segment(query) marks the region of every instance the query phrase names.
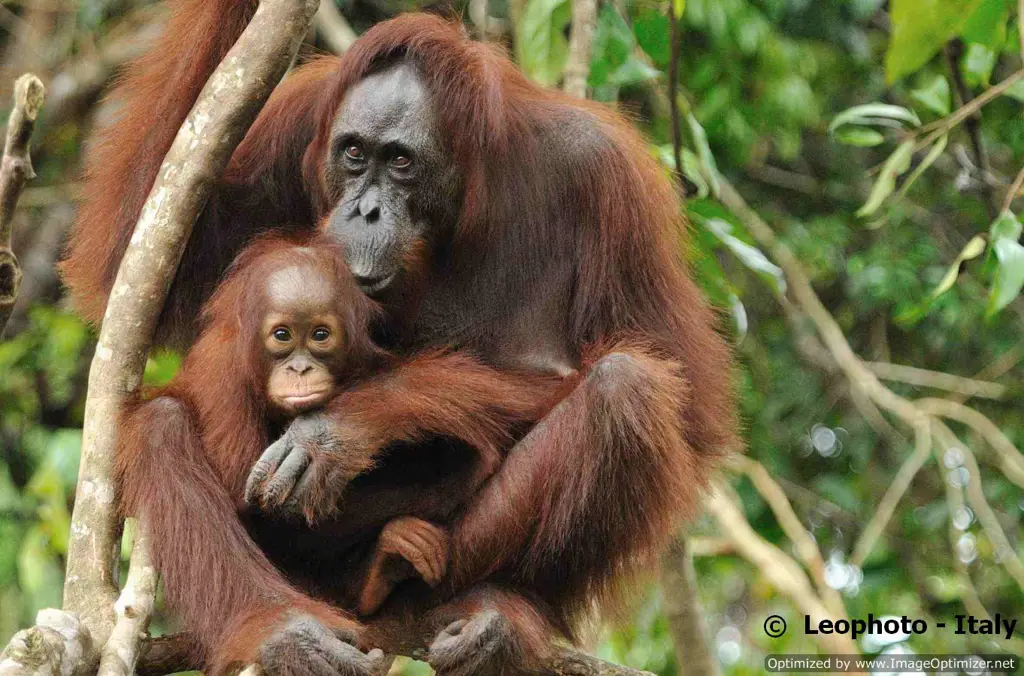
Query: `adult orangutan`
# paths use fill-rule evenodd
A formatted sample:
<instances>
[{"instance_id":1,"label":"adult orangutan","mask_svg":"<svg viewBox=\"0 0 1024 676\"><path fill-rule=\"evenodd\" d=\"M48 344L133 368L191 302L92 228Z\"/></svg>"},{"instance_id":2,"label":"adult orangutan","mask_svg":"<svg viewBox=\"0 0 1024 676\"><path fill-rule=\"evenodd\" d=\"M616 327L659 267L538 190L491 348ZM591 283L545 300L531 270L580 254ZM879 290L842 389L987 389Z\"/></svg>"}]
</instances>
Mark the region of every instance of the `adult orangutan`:
<instances>
[{"instance_id":1,"label":"adult orangutan","mask_svg":"<svg viewBox=\"0 0 1024 676\"><path fill-rule=\"evenodd\" d=\"M622 577L651 561L682 517L692 514L710 473L734 437L728 349L714 328L715 319L682 263L683 223L676 189L629 125L611 110L532 85L498 50L469 40L459 27L434 16L406 15L373 27L341 58L320 58L295 70L276 91L239 148L194 231L161 321L163 341L181 345L193 339L195 311L244 242L270 225L313 229L317 223L346 247L348 264L363 290L386 307L392 322L380 336L387 348L403 353L433 347L469 352L496 368L580 375L578 384L514 447L495 475L472 498L453 526L449 572L437 590L399 586L377 615L344 636L358 646L396 651L429 644L427 658L439 673L453 675L513 673L534 666L555 634L573 638L580 621L610 596ZM117 92L123 104L116 122L101 132L89 158L84 203L63 271L78 305L91 320L100 319L115 271L161 159L206 78L246 24L255 4L249 0L178 0L162 41L130 67ZM358 454L358 438L379 433L374 421L349 419L329 406L326 412L298 417L255 469L259 477L273 476L275 463L304 469L286 476L290 496L279 513L310 509L315 497L304 474L320 475L317 457ZM287 654L285 646L297 645L345 673L365 673L365 665L340 650L314 616L265 614L252 605L253 649L235 659ZM299 534L303 545L285 544L248 523L251 536L297 586L330 598L330 580L346 573L328 564L340 551L328 529ZM402 514L417 515L418 489L385 470L349 486L336 527L378 529L394 515L350 508L385 490L405 501ZM417 382L425 402L450 384L439 380ZM410 258L426 261L426 274L411 284L405 273ZM440 476L457 475L458 462L435 469ZM323 562L317 571L302 570L312 559ZM218 645L212 663L224 664ZM257 556L253 547L236 554Z\"/></svg>"}]
</instances>

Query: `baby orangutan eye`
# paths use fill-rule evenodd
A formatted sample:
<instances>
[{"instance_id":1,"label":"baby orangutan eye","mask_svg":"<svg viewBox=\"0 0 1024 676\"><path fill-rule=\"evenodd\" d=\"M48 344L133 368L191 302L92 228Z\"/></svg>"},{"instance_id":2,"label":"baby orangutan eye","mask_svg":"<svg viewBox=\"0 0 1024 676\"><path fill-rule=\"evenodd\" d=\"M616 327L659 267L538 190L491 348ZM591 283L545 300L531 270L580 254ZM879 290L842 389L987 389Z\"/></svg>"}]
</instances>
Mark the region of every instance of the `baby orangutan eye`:
<instances>
[{"instance_id":1,"label":"baby orangutan eye","mask_svg":"<svg viewBox=\"0 0 1024 676\"><path fill-rule=\"evenodd\" d=\"M323 342L327 340L330 336L330 330L325 327L318 327L312 332L311 336L313 341L319 342Z\"/></svg>"},{"instance_id":2,"label":"baby orangutan eye","mask_svg":"<svg viewBox=\"0 0 1024 676\"><path fill-rule=\"evenodd\" d=\"M291 340L291 332L286 328L282 327L278 327L273 331L272 335L275 340L282 343L285 343Z\"/></svg>"}]
</instances>

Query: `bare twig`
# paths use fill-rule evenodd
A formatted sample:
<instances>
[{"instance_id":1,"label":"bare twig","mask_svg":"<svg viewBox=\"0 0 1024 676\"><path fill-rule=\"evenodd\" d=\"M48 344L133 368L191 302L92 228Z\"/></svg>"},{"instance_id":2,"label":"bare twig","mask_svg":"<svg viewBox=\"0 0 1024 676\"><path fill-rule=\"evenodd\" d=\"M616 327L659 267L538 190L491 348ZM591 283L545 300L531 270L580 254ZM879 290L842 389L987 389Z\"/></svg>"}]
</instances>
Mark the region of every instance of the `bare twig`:
<instances>
[{"instance_id":1,"label":"bare twig","mask_svg":"<svg viewBox=\"0 0 1024 676\"><path fill-rule=\"evenodd\" d=\"M589 77L593 38L597 22L597 0L572 0L572 18L568 60L564 71L563 86L563 91L579 98L587 98L587 82Z\"/></svg>"},{"instance_id":2,"label":"bare twig","mask_svg":"<svg viewBox=\"0 0 1024 676\"><path fill-rule=\"evenodd\" d=\"M679 536L670 546L663 556L661 563L661 586L663 597L662 612L669 624L677 657L683 676L716 676L722 672L718 663L709 650L703 614L701 610L696 574L686 536Z\"/></svg>"},{"instance_id":3,"label":"bare twig","mask_svg":"<svg viewBox=\"0 0 1024 676\"><path fill-rule=\"evenodd\" d=\"M114 557L118 547L118 523L113 509L112 458L116 431L124 398L138 388L159 313L193 224L234 149L290 63L317 7L317 0L262 0L248 27L208 81L170 149L144 207L113 286L89 376L80 472L69 543L64 606L82 619L99 645L105 644L114 626Z\"/></svg>"},{"instance_id":4,"label":"bare twig","mask_svg":"<svg viewBox=\"0 0 1024 676\"><path fill-rule=\"evenodd\" d=\"M946 449L957 448L963 454L964 468L967 472L966 496L969 503L997 553L997 560L1007 571L1020 587L1024 591L1024 564L1009 541L994 511L984 495L981 481L980 470L972 452L942 421L935 421L934 425L936 438Z\"/></svg>"},{"instance_id":5,"label":"bare twig","mask_svg":"<svg viewBox=\"0 0 1024 676\"><path fill-rule=\"evenodd\" d=\"M1004 199L1001 209L1001 214L1010 210L1014 201L1019 195L1024 184L1024 166L1018 172L1011 186L1008 190ZM1024 31L1021 31L1023 36Z\"/></svg>"},{"instance_id":6,"label":"bare twig","mask_svg":"<svg viewBox=\"0 0 1024 676\"><path fill-rule=\"evenodd\" d=\"M333 52L340 55L347 51L352 44L357 39L357 35L339 9L334 0L321 0L314 20L317 32Z\"/></svg>"},{"instance_id":7,"label":"bare twig","mask_svg":"<svg viewBox=\"0 0 1024 676\"><path fill-rule=\"evenodd\" d=\"M881 362L866 362L865 365L878 376L886 380L897 381L916 386L935 388L964 395L968 397L978 397L992 399L1001 399L1007 395L1008 388L1001 384L903 365Z\"/></svg>"},{"instance_id":8,"label":"bare twig","mask_svg":"<svg viewBox=\"0 0 1024 676\"><path fill-rule=\"evenodd\" d=\"M796 514L786 494L770 475L761 463L745 457L739 457L734 460L738 467L748 476L762 498L766 501L786 535L793 543L797 554L810 572L820 595L831 613L838 617L846 617L846 609L841 597L837 590L829 586L825 578L825 564L815 540L807 530Z\"/></svg>"},{"instance_id":9,"label":"bare twig","mask_svg":"<svg viewBox=\"0 0 1024 676\"><path fill-rule=\"evenodd\" d=\"M1015 72L997 84L991 87L947 116L922 127L918 133L925 136L915 144L915 151L920 150L930 145L941 136L949 131L982 108L986 104L1000 96L1024 77L1024 69Z\"/></svg>"},{"instance_id":10,"label":"bare twig","mask_svg":"<svg viewBox=\"0 0 1024 676\"><path fill-rule=\"evenodd\" d=\"M991 168L988 155L981 132L981 117L980 109L975 111L965 119L964 125L969 137L974 158L974 162L980 174L980 180L990 218L995 218L998 207L995 194L995 187L991 179ZM959 39L954 39L947 44L945 51L948 66L952 76L954 87L961 104L969 104L973 99L972 94L964 79L960 68L959 61L963 53L964 45L963 41Z\"/></svg>"},{"instance_id":11,"label":"bare twig","mask_svg":"<svg viewBox=\"0 0 1024 676\"><path fill-rule=\"evenodd\" d=\"M931 436L929 419L922 419L915 427L915 450L904 462L887 490L874 514L863 530L856 544L850 560L850 565L862 566L889 522L896 508L915 477L931 453Z\"/></svg>"},{"instance_id":12,"label":"bare twig","mask_svg":"<svg viewBox=\"0 0 1024 676\"><path fill-rule=\"evenodd\" d=\"M25 74L18 79L15 85L13 108L8 123L5 143L0 170L0 335L2 335L17 299L22 273L19 263L11 247L14 213L25 184L35 176L29 151L30 138L43 103L45 90L41 81L35 75Z\"/></svg>"},{"instance_id":13,"label":"bare twig","mask_svg":"<svg viewBox=\"0 0 1024 676\"><path fill-rule=\"evenodd\" d=\"M814 624L826 619L834 621L842 618L832 614L817 595L802 568L781 550L760 536L751 526L744 515L738 501L731 488L717 481L707 505L708 510L717 520L721 534L733 542L738 553L750 562L770 581L773 586L792 600L802 614L809 616ZM816 639L824 650L834 654L859 654L860 650L855 642L845 635L833 634L817 634Z\"/></svg>"},{"instance_id":14,"label":"bare twig","mask_svg":"<svg viewBox=\"0 0 1024 676\"><path fill-rule=\"evenodd\" d=\"M977 410L951 400L927 398L915 402L921 410L933 415L955 420L975 430L996 452L1002 461L1001 468L1007 478L1024 488L1024 456L1008 437L986 416Z\"/></svg>"}]
</instances>

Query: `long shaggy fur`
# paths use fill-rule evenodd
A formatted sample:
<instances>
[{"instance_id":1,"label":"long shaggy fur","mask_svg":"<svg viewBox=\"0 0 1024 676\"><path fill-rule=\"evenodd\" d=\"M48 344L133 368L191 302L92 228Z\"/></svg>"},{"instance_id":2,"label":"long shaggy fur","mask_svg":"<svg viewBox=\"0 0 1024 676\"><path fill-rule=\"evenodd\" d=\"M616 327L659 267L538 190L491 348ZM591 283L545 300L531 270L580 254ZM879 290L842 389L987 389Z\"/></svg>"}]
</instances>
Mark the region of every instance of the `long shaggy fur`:
<instances>
[{"instance_id":1,"label":"long shaggy fur","mask_svg":"<svg viewBox=\"0 0 1024 676\"><path fill-rule=\"evenodd\" d=\"M429 326L424 318L406 317L414 330L412 347L471 349L497 365L516 361L500 341L508 326L542 324L557 314L565 351L580 369L580 385L523 440L458 518L449 595L457 595L479 583L496 583L532 607L547 620L517 624L524 633L558 630L570 635L597 600L606 599L620 577L652 559L681 519L693 513L711 472L735 440L729 351L715 329L716 319L684 268L685 226L677 191L633 128L612 110L533 85L495 48L470 41L458 26L431 15L406 15L371 28L342 59L324 56L297 69L274 94L235 154L214 201L197 224L162 321L166 340L187 341L194 332L192 317L222 269L255 230L277 224L308 230L334 206L323 180L330 126L347 91L364 77L400 59L416 64L430 92L441 132L465 183L457 223L440 224L447 254L433 262L450 298L470 320L458 325ZM203 80L240 30L255 3L248 0L175 0L175 13L161 47L132 66L117 93L126 100L122 119L103 133L91 156L85 194L93 195L79 219L64 272L78 306L98 320L119 259L162 155ZM386 617L380 620L380 635L396 636ZM237 361L226 355L221 368ZM253 212L267 219L254 224Z\"/></svg>"}]
</instances>

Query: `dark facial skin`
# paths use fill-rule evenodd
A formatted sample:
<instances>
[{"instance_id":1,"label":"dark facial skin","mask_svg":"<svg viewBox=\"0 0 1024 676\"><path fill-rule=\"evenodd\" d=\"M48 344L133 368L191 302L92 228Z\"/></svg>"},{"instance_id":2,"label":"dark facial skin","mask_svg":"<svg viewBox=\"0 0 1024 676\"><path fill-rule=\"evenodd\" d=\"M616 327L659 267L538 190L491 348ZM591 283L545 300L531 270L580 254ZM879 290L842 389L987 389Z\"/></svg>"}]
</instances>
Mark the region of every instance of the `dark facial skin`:
<instances>
[{"instance_id":1,"label":"dark facial skin","mask_svg":"<svg viewBox=\"0 0 1024 676\"><path fill-rule=\"evenodd\" d=\"M268 309L261 326L261 335L265 353L271 365L267 383L267 399L278 413L290 418L322 406L329 400L335 389L336 377L343 365L344 346L343 323L335 313L332 292L334 286L317 271L299 266L293 266L276 271L268 278L266 290Z\"/></svg>"},{"instance_id":2,"label":"dark facial skin","mask_svg":"<svg viewBox=\"0 0 1024 676\"><path fill-rule=\"evenodd\" d=\"M379 299L397 286L409 259L418 256L436 232L431 232L427 224L452 223L458 199L458 173L440 143L428 92L414 66L402 63L373 74L352 88L341 106L333 127L326 176L331 190L337 195L337 203L329 219L326 231L346 247L349 266L362 291Z\"/></svg>"}]
</instances>

